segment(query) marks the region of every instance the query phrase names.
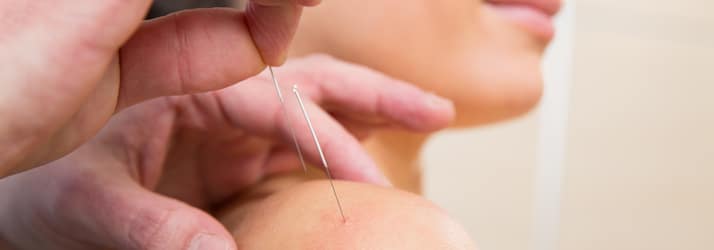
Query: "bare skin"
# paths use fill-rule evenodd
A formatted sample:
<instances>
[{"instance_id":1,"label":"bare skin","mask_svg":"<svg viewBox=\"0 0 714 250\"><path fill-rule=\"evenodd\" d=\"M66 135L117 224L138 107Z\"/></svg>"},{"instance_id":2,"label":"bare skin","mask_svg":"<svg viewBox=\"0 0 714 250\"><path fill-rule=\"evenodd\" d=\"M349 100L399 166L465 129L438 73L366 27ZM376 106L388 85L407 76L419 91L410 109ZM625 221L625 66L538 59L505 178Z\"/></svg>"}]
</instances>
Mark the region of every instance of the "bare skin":
<instances>
[{"instance_id":1,"label":"bare skin","mask_svg":"<svg viewBox=\"0 0 714 250\"><path fill-rule=\"evenodd\" d=\"M395 189L351 182L336 181L335 186L340 195L346 218L344 222L338 211L327 180L311 180L300 173L294 175L280 176L266 181L261 185L244 192L234 204L228 205L219 217L227 227L231 228L239 248L248 250L255 249L399 249L451 249L456 250L475 249L475 245L460 225L455 222L443 211L432 203L419 196Z\"/></svg>"}]
</instances>

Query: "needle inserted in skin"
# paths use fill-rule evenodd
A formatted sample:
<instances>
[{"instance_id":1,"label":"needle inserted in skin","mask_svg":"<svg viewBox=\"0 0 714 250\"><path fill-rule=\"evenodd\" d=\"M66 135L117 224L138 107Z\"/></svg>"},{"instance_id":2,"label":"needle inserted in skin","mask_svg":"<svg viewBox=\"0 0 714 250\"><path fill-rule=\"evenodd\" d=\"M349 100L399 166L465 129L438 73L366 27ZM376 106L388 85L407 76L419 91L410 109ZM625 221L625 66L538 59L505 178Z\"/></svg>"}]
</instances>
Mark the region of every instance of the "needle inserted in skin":
<instances>
[{"instance_id":1,"label":"needle inserted in skin","mask_svg":"<svg viewBox=\"0 0 714 250\"><path fill-rule=\"evenodd\" d=\"M283 115L284 120L286 121L289 128L289 132L291 136L298 154L299 159L304 172L307 173L307 169L301 149L297 141L294 130L291 118L289 117L284 99L277 80L275 77L272 67L268 66L269 71L276 90L278 96L282 107Z\"/></svg>"},{"instance_id":2,"label":"needle inserted in skin","mask_svg":"<svg viewBox=\"0 0 714 250\"><path fill-rule=\"evenodd\" d=\"M337 194L329 168L327 162L312 124L299 92L297 85L293 85L293 92L296 97L303 114L308 126L321 159L323 165L334 195L335 199L337 203L340 214L342 217L343 221L346 221L343 211L341 203Z\"/></svg>"}]
</instances>

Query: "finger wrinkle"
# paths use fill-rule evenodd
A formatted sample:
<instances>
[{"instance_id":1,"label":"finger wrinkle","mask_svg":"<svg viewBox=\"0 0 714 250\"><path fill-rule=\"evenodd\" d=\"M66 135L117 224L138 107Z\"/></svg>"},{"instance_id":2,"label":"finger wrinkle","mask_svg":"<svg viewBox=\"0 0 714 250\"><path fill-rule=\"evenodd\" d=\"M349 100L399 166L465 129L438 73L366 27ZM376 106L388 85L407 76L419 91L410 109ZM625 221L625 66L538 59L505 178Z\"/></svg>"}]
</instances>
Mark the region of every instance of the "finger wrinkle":
<instances>
[{"instance_id":1,"label":"finger wrinkle","mask_svg":"<svg viewBox=\"0 0 714 250\"><path fill-rule=\"evenodd\" d=\"M254 42L264 62L268 65L272 65L277 66L283 63L285 59L285 53L295 31L296 24L301 11L300 7L293 5L267 6L251 3L246 10L246 22Z\"/></svg>"},{"instance_id":2,"label":"finger wrinkle","mask_svg":"<svg viewBox=\"0 0 714 250\"><path fill-rule=\"evenodd\" d=\"M177 39L171 39L174 41L175 55L177 59L177 63L175 68L178 79L177 90L175 94L184 93L189 93L186 86L192 78L191 77L190 62L187 61L190 55L189 38L187 32L187 27L182 22L181 18L182 12L172 13L170 18L173 29L173 36Z\"/></svg>"}]
</instances>

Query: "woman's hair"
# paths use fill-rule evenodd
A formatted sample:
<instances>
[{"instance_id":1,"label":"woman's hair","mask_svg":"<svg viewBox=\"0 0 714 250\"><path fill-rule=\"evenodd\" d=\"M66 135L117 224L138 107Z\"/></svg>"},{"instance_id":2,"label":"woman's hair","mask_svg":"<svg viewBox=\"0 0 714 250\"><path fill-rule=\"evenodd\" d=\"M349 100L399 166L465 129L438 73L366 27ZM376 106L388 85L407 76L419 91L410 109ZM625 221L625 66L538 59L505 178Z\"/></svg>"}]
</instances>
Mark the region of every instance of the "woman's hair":
<instances>
[{"instance_id":1,"label":"woman's hair","mask_svg":"<svg viewBox=\"0 0 714 250\"><path fill-rule=\"evenodd\" d=\"M149 19L162 16L177 11L194 8L219 7L226 7L231 6L232 0L156 0L152 5L150 10L146 18Z\"/></svg>"}]
</instances>

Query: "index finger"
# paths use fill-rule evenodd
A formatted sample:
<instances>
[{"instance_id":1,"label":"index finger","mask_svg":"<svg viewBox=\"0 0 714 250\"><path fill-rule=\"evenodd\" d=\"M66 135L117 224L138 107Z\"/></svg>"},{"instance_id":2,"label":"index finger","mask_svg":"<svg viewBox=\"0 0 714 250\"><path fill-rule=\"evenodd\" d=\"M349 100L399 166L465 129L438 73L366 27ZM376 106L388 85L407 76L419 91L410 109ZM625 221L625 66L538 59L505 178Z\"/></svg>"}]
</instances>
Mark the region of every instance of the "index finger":
<instances>
[{"instance_id":1,"label":"index finger","mask_svg":"<svg viewBox=\"0 0 714 250\"><path fill-rule=\"evenodd\" d=\"M280 65L285 61L287 49L295 33L302 11L302 6L313 6L319 4L321 0L252 0L246 9L246 22L256 47L261 55L264 62L268 65Z\"/></svg>"},{"instance_id":2,"label":"index finger","mask_svg":"<svg viewBox=\"0 0 714 250\"><path fill-rule=\"evenodd\" d=\"M341 114L352 115L356 114L381 120L385 120L391 124L416 132L432 132L444 128L449 125L455 116L453 104L450 100L445 99L424 91L413 85L387 76L369 68L334 59L328 56L312 56L289 62L290 66L279 68L281 77L295 82L299 82L304 94L309 96L315 102L328 105Z\"/></svg>"}]
</instances>

